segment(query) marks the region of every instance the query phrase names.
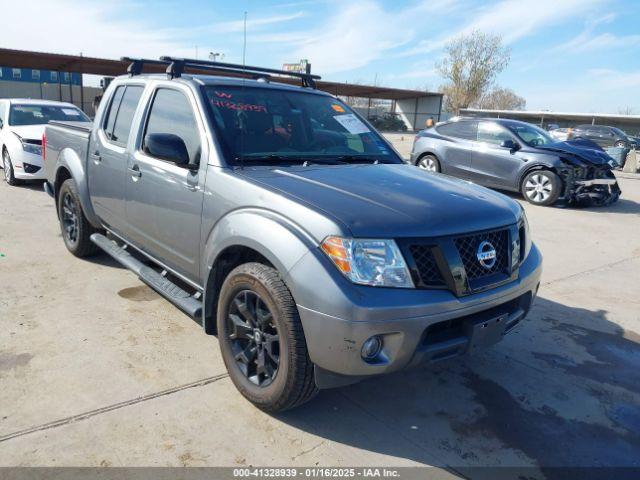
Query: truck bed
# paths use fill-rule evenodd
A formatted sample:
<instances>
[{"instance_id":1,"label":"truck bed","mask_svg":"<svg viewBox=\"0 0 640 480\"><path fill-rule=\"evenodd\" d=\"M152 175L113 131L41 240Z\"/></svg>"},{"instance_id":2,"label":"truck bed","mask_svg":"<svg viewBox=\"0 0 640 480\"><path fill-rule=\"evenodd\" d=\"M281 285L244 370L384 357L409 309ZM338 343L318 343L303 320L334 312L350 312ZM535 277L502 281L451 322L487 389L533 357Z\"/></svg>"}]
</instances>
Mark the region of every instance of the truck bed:
<instances>
[{"instance_id":1,"label":"truck bed","mask_svg":"<svg viewBox=\"0 0 640 480\"><path fill-rule=\"evenodd\" d=\"M87 122L63 121L50 121L48 125L61 127L83 132L90 133L92 128L93 123Z\"/></svg>"},{"instance_id":2,"label":"truck bed","mask_svg":"<svg viewBox=\"0 0 640 480\"><path fill-rule=\"evenodd\" d=\"M93 123L87 122L76 122L52 121L45 128L46 141L45 149L46 155L44 166L47 180L51 185L55 185L56 170L60 154L64 150L66 156L76 156L78 160L78 164L84 169L90 135Z\"/></svg>"}]
</instances>

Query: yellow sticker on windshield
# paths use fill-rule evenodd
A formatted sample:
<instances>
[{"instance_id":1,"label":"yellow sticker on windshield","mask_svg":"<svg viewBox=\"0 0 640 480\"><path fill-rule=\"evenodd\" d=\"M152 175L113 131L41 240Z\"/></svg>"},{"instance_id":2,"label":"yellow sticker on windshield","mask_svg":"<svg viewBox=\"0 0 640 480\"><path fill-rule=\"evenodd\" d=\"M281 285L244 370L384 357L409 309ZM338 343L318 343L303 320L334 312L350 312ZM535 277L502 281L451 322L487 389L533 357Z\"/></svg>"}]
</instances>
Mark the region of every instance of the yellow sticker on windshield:
<instances>
[{"instance_id":1,"label":"yellow sticker on windshield","mask_svg":"<svg viewBox=\"0 0 640 480\"><path fill-rule=\"evenodd\" d=\"M345 110L341 105L336 104L332 104L332 107L334 111L342 113L346 111Z\"/></svg>"}]
</instances>

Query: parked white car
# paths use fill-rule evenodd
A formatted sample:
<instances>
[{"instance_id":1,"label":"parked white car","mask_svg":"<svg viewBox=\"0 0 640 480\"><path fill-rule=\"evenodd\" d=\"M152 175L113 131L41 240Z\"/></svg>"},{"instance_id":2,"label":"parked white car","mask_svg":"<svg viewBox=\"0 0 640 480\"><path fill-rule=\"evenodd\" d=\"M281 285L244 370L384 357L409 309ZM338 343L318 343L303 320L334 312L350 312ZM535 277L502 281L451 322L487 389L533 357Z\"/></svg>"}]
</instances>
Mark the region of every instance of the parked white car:
<instances>
[{"instance_id":1,"label":"parked white car","mask_svg":"<svg viewBox=\"0 0 640 480\"><path fill-rule=\"evenodd\" d=\"M43 166L42 149L42 138L46 124L51 120L85 122L90 122L89 118L73 104L61 102L42 100L12 99L0 99L0 151L2 155L2 165L6 182L11 185L19 184L24 180L37 180L46 178Z\"/></svg>"},{"instance_id":2,"label":"parked white car","mask_svg":"<svg viewBox=\"0 0 640 480\"><path fill-rule=\"evenodd\" d=\"M551 136L559 141L567 141L569 138L571 134L572 129L570 128L557 128L550 130L549 133Z\"/></svg>"}]
</instances>

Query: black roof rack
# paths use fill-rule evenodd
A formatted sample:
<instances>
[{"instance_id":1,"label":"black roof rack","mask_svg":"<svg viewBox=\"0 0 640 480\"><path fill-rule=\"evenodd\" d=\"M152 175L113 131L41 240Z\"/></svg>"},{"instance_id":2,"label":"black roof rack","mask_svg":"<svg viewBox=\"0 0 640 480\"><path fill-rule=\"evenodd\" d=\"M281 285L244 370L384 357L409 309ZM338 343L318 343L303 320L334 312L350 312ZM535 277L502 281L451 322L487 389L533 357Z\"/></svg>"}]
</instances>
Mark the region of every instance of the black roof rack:
<instances>
[{"instance_id":1,"label":"black roof rack","mask_svg":"<svg viewBox=\"0 0 640 480\"><path fill-rule=\"evenodd\" d=\"M169 62L161 60L156 60L139 58L125 57L121 57L120 61L131 62L127 69L127 73L131 76L142 74L143 64L158 65L169 65Z\"/></svg>"},{"instance_id":2,"label":"black roof rack","mask_svg":"<svg viewBox=\"0 0 640 480\"><path fill-rule=\"evenodd\" d=\"M158 60L126 57L122 57L121 60L131 62L126 71L132 76L139 75L142 71L144 64L157 65L167 65L166 72L169 78L180 78L185 68L190 68L225 73L243 74L255 78L269 78L270 74L292 77L301 79L303 86L312 88L316 88L315 80L319 79L322 77L310 74L310 64L307 63L306 72L294 72L260 67L239 65L227 63L167 56L163 56Z\"/></svg>"}]
</instances>

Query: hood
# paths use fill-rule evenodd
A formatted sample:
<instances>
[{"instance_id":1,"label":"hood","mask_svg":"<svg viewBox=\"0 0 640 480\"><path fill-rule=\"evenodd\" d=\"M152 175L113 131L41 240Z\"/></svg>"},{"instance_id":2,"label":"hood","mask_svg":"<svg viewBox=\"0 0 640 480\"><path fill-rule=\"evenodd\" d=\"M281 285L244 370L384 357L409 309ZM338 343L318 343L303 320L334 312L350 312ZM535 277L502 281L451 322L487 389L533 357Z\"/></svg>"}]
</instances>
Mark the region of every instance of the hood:
<instances>
[{"instance_id":1,"label":"hood","mask_svg":"<svg viewBox=\"0 0 640 480\"><path fill-rule=\"evenodd\" d=\"M612 160L610 156L605 153L598 145L590 141L581 139L552 143L547 145L535 147L540 150L549 151L563 154L562 156L567 159L578 165L586 164L602 166L607 165Z\"/></svg>"},{"instance_id":2,"label":"hood","mask_svg":"<svg viewBox=\"0 0 640 480\"><path fill-rule=\"evenodd\" d=\"M514 201L503 195L473 184L442 175L430 173L408 165L362 165L354 165L266 168L248 168L236 171L251 180L325 213L347 226L354 237L367 238L428 237L464 233L514 224L519 217L521 207ZM297 219L302 225L305 219Z\"/></svg>"},{"instance_id":3,"label":"hood","mask_svg":"<svg viewBox=\"0 0 640 480\"><path fill-rule=\"evenodd\" d=\"M9 126L10 131L12 131L23 139L41 140L45 130L46 124L41 124L39 125L11 126Z\"/></svg>"}]
</instances>

